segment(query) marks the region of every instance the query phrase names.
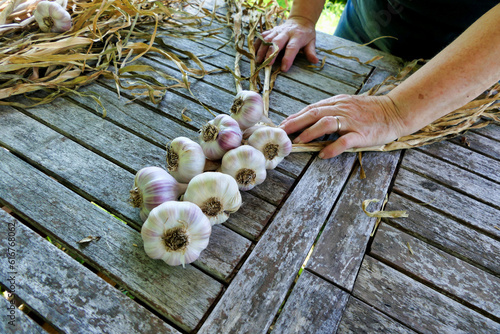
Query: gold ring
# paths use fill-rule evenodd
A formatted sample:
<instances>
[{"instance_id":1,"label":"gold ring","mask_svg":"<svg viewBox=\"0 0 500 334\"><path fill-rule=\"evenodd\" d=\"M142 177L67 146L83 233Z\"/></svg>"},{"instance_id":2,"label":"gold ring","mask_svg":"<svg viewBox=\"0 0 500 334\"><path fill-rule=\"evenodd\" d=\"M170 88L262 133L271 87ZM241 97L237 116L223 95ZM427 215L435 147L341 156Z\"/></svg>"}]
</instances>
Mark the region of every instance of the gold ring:
<instances>
[{"instance_id":1,"label":"gold ring","mask_svg":"<svg viewBox=\"0 0 500 334\"><path fill-rule=\"evenodd\" d=\"M341 123L338 116L334 116L334 117L337 121L337 131L335 132L340 132L342 127L341 124Z\"/></svg>"}]
</instances>

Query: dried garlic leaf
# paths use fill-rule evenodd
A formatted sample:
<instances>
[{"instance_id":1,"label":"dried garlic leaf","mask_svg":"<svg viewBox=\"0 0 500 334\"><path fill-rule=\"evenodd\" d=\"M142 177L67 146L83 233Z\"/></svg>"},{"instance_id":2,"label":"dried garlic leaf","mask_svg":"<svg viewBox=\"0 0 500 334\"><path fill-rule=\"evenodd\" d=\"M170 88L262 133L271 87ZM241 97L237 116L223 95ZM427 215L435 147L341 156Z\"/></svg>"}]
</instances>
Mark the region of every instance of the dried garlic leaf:
<instances>
[{"instance_id":1,"label":"dried garlic leaf","mask_svg":"<svg viewBox=\"0 0 500 334\"><path fill-rule=\"evenodd\" d=\"M380 201L377 199L372 199L370 200L364 200L362 203L362 208L366 215L370 217L387 218L393 218L408 217L408 215L406 211L378 211L370 212L366 210L367 206L371 203L374 202L376 203Z\"/></svg>"},{"instance_id":2,"label":"dried garlic leaf","mask_svg":"<svg viewBox=\"0 0 500 334\"><path fill-rule=\"evenodd\" d=\"M85 243L89 243L93 241L99 241L101 237L99 236L95 237L93 236L90 236L86 237L76 243L82 244Z\"/></svg>"},{"instance_id":3,"label":"dried garlic leaf","mask_svg":"<svg viewBox=\"0 0 500 334\"><path fill-rule=\"evenodd\" d=\"M183 121L187 122L191 122L192 120L191 118L184 114L185 112L186 110L187 112L187 108L184 108L181 112L181 114Z\"/></svg>"}]
</instances>

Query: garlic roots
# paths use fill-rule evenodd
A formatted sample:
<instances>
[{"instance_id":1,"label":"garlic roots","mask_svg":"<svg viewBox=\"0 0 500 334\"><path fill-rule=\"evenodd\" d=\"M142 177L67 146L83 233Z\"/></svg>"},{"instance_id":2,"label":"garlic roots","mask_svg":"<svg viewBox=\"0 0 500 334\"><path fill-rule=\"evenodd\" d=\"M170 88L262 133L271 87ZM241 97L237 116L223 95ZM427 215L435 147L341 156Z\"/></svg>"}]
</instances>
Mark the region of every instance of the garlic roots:
<instances>
[{"instance_id":1,"label":"garlic roots","mask_svg":"<svg viewBox=\"0 0 500 334\"><path fill-rule=\"evenodd\" d=\"M203 172L205 165L205 156L201 147L199 144L188 138L184 137L177 137L172 142L167 145L166 154L166 160L169 173L179 182L183 183L187 183L195 176Z\"/></svg>"},{"instance_id":2,"label":"garlic roots","mask_svg":"<svg viewBox=\"0 0 500 334\"><path fill-rule=\"evenodd\" d=\"M192 203L186 202L169 201L163 203L152 210L142 227L141 234L144 244L144 248L147 255L154 259L160 259L164 261L169 265L173 266L189 264L197 259L201 253L208 245L212 227L208 219L203 213L199 207Z\"/></svg>"},{"instance_id":3,"label":"garlic roots","mask_svg":"<svg viewBox=\"0 0 500 334\"><path fill-rule=\"evenodd\" d=\"M40 28L44 32L64 32L70 30L72 25L71 15L65 9L67 2L65 1L42 1L37 4L36 10L34 12L34 16Z\"/></svg>"},{"instance_id":4,"label":"garlic roots","mask_svg":"<svg viewBox=\"0 0 500 334\"><path fill-rule=\"evenodd\" d=\"M211 160L216 160L222 158L225 153L229 150L237 147L241 145L242 136L242 132L236 120L225 114L219 115L202 127L200 137L200 144L206 157Z\"/></svg>"},{"instance_id":5,"label":"garlic roots","mask_svg":"<svg viewBox=\"0 0 500 334\"><path fill-rule=\"evenodd\" d=\"M166 171L159 167L145 167L137 172L134 181L134 186L132 190L130 190L130 203L135 207L140 208L140 218L144 221L146 220L151 210L164 202L177 200L179 196L183 194L187 187L186 184L179 183Z\"/></svg>"},{"instance_id":6,"label":"garlic roots","mask_svg":"<svg viewBox=\"0 0 500 334\"><path fill-rule=\"evenodd\" d=\"M192 202L200 207L202 211L208 218L212 225L222 223L229 218L229 214L235 212L240 208L242 200L237 183L234 178L229 175L218 172L205 172L194 177L189 183L183 198L184 201Z\"/></svg>"},{"instance_id":7,"label":"garlic roots","mask_svg":"<svg viewBox=\"0 0 500 334\"><path fill-rule=\"evenodd\" d=\"M262 152L266 159L266 169L274 169L284 158L290 154L292 147L291 141L285 131L281 128L267 127L261 127L256 129L248 139L248 144Z\"/></svg>"},{"instance_id":8,"label":"garlic roots","mask_svg":"<svg viewBox=\"0 0 500 334\"><path fill-rule=\"evenodd\" d=\"M229 151L223 157L220 171L225 174L231 175L236 181L240 190L245 191L249 190L260 184L265 180L267 172L266 171L266 160L262 152L251 146L247 145L244 145Z\"/></svg>"},{"instance_id":9,"label":"garlic roots","mask_svg":"<svg viewBox=\"0 0 500 334\"><path fill-rule=\"evenodd\" d=\"M235 97L231 109L231 117L235 119L238 123L241 129L244 130L255 125L257 123L263 118L264 114L264 104L261 95L253 91L243 90L238 93Z\"/></svg>"}]
</instances>

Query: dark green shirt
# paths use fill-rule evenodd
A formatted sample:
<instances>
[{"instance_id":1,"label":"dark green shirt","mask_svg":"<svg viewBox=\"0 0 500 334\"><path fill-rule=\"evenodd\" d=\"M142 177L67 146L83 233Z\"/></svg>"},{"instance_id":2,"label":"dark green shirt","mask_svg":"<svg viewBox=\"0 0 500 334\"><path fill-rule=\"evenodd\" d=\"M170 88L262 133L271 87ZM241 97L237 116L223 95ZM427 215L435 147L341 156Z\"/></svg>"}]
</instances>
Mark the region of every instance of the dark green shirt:
<instances>
[{"instance_id":1,"label":"dark green shirt","mask_svg":"<svg viewBox=\"0 0 500 334\"><path fill-rule=\"evenodd\" d=\"M382 50L407 59L424 58L431 58L450 43L486 12L500 2L496 1L440 0L349 0L344 11L335 35L362 43L366 43L380 36L392 36L398 39L387 38L376 41L374 45Z\"/></svg>"}]
</instances>

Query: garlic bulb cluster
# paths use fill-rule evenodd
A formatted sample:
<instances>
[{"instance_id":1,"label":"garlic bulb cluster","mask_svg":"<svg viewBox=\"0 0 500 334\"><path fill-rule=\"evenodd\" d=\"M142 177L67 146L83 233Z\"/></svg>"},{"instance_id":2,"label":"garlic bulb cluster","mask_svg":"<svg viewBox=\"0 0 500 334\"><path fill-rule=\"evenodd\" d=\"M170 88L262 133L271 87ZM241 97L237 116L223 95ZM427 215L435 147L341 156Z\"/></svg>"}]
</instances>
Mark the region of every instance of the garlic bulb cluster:
<instances>
[{"instance_id":1,"label":"garlic bulb cluster","mask_svg":"<svg viewBox=\"0 0 500 334\"><path fill-rule=\"evenodd\" d=\"M134 186L132 190L130 190L130 202L135 207L140 208L140 218L144 221L146 220L151 210L163 203L169 201L175 201L183 194L188 185L179 183L166 171L164 169L157 167L145 167L137 172L134 181Z\"/></svg>"},{"instance_id":2,"label":"garlic bulb cluster","mask_svg":"<svg viewBox=\"0 0 500 334\"><path fill-rule=\"evenodd\" d=\"M285 131L281 128L267 127L261 127L256 129L248 139L248 144L259 150L264 154L266 161L266 169L274 169L285 157L289 155L292 149L292 143Z\"/></svg>"},{"instance_id":3,"label":"garlic bulb cluster","mask_svg":"<svg viewBox=\"0 0 500 334\"><path fill-rule=\"evenodd\" d=\"M237 183L234 178L229 175L218 172L205 172L194 177L188 185L182 200L191 202L199 206L204 214L207 216L212 225L222 223L229 218L229 214L235 212L240 208L242 200Z\"/></svg>"},{"instance_id":4,"label":"garlic bulb cluster","mask_svg":"<svg viewBox=\"0 0 500 334\"><path fill-rule=\"evenodd\" d=\"M38 3L36 8L34 12L34 16L40 28L44 32L64 32L70 30L72 26L72 22L70 14L66 10L67 0L59 0L57 1L42 1Z\"/></svg>"},{"instance_id":5,"label":"garlic bulb cluster","mask_svg":"<svg viewBox=\"0 0 500 334\"><path fill-rule=\"evenodd\" d=\"M238 123L241 129L244 130L255 125L263 118L264 114L264 103L261 95L253 91L243 90L238 93L235 97L231 109L231 117L235 119Z\"/></svg>"},{"instance_id":6,"label":"garlic bulb cluster","mask_svg":"<svg viewBox=\"0 0 500 334\"><path fill-rule=\"evenodd\" d=\"M187 183L195 176L203 172L205 165L205 156L201 147L199 144L188 138L184 137L177 137L172 142L167 145L166 152L166 159L168 171L178 182Z\"/></svg>"},{"instance_id":7,"label":"garlic bulb cluster","mask_svg":"<svg viewBox=\"0 0 500 334\"><path fill-rule=\"evenodd\" d=\"M266 171L266 160L264 156L260 151L253 147L248 145L243 145L228 152L223 157L220 171L225 174L231 175L236 181L240 190L245 191L249 190L260 184L265 180L267 172Z\"/></svg>"},{"instance_id":8,"label":"garlic bulb cluster","mask_svg":"<svg viewBox=\"0 0 500 334\"><path fill-rule=\"evenodd\" d=\"M197 259L202 251L207 247L212 228L208 219L203 213L199 207L192 203L188 202L181 202L169 201L163 203L152 210L142 227L141 234L144 244L144 248L147 255L154 259L160 259L164 261L169 265L173 266L189 264Z\"/></svg>"},{"instance_id":9,"label":"garlic bulb cluster","mask_svg":"<svg viewBox=\"0 0 500 334\"><path fill-rule=\"evenodd\" d=\"M202 127L200 137L200 144L206 157L212 160L216 160L222 158L225 153L229 150L237 147L241 144L242 136L242 132L238 124L234 119L227 115L222 114L219 115Z\"/></svg>"}]
</instances>

